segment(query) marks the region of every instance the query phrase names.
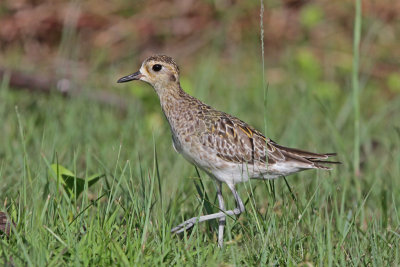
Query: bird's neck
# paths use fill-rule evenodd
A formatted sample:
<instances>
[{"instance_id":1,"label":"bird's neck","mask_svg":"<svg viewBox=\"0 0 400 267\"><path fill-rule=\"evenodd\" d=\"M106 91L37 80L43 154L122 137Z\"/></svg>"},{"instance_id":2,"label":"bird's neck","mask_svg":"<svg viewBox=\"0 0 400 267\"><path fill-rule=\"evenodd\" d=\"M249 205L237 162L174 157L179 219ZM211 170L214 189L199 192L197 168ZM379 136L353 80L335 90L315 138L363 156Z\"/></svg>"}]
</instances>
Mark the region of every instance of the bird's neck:
<instances>
[{"instance_id":1,"label":"bird's neck","mask_svg":"<svg viewBox=\"0 0 400 267\"><path fill-rule=\"evenodd\" d=\"M185 101L188 96L189 95L185 92L184 92L179 83L175 84L168 87L160 88L155 88L156 91L159 97L161 106L167 118L172 114L170 113L175 113L177 109L179 109L180 106L185 104Z\"/></svg>"},{"instance_id":2,"label":"bird's neck","mask_svg":"<svg viewBox=\"0 0 400 267\"><path fill-rule=\"evenodd\" d=\"M188 94L184 92L179 83L177 83L171 88L164 88L160 90L156 90L159 97L161 106L164 113L173 131L177 124L182 122L181 118L188 116L192 109L190 107L195 104L198 100Z\"/></svg>"}]
</instances>

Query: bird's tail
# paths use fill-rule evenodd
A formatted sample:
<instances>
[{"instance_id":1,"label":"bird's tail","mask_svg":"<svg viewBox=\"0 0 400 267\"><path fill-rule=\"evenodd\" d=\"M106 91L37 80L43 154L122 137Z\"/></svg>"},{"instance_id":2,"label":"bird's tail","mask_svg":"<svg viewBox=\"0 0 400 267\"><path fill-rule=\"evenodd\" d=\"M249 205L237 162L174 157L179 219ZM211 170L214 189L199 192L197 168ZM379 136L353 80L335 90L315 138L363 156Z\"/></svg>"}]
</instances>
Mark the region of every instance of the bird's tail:
<instances>
[{"instance_id":1,"label":"bird's tail","mask_svg":"<svg viewBox=\"0 0 400 267\"><path fill-rule=\"evenodd\" d=\"M295 161L299 161L304 163L305 165L304 167L307 169L311 167L312 168L331 170L331 168L324 165L327 164L340 164L342 163L338 161L334 161L326 160L331 157L337 156L337 154L335 153L322 153L324 154L310 152L298 149L290 148L282 146L279 145L275 143L274 145L286 158L290 158Z\"/></svg>"}]
</instances>

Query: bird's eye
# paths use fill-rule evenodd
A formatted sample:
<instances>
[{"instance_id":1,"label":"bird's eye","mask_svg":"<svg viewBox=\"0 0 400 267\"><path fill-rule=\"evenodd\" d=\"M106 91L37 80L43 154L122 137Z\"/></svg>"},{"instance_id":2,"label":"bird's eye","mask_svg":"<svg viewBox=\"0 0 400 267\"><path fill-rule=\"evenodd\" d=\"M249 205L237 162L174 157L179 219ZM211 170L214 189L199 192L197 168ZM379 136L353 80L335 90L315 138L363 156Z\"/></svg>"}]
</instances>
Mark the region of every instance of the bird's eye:
<instances>
[{"instance_id":1,"label":"bird's eye","mask_svg":"<svg viewBox=\"0 0 400 267\"><path fill-rule=\"evenodd\" d=\"M154 64L156 65L153 65L152 69L157 72L161 70L162 68L163 67L159 64Z\"/></svg>"}]
</instances>

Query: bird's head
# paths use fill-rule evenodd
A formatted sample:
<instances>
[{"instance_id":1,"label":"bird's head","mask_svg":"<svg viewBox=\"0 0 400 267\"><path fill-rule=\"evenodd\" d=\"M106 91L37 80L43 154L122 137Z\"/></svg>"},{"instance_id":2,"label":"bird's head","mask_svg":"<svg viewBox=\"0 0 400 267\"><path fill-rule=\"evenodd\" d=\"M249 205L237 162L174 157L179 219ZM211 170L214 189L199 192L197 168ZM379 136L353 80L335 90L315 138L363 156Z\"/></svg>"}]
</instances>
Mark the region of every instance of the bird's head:
<instances>
[{"instance_id":1,"label":"bird's head","mask_svg":"<svg viewBox=\"0 0 400 267\"><path fill-rule=\"evenodd\" d=\"M139 71L124 77L120 78L117 82L122 83L134 80L139 80L144 81L148 83L153 86L156 91L159 92L168 88L173 88L177 86L177 84L179 88L179 69L177 65L174 60L170 57L165 55L154 55L144 60L141 67Z\"/></svg>"}]
</instances>

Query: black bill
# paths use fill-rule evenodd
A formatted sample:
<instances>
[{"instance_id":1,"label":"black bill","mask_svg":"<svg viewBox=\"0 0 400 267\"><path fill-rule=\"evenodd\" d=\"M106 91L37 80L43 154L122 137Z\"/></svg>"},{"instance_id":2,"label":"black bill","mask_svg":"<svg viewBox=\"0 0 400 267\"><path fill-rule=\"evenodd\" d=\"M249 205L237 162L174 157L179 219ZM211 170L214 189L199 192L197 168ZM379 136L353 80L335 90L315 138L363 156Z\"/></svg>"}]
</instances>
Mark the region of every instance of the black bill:
<instances>
[{"instance_id":1,"label":"black bill","mask_svg":"<svg viewBox=\"0 0 400 267\"><path fill-rule=\"evenodd\" d=\"M134 80L139 80L142 76L142 75L139 70L138 72L136 72L127 76L125 76L121 78L117 81L117 83L121 83L128 82Z\"/></svg>"}]
</instances>

